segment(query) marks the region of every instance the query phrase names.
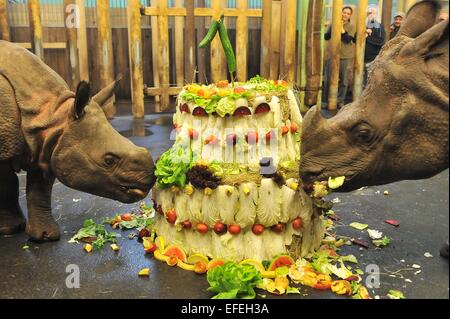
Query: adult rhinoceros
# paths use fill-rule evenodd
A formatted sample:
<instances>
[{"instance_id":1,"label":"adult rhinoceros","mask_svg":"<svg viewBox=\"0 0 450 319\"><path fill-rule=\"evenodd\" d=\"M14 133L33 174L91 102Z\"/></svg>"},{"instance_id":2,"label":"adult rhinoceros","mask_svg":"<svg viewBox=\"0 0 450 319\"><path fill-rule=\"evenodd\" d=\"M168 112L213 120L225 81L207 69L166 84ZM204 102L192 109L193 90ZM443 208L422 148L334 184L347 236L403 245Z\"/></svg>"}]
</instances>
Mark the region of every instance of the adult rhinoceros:
<instances>
[{"instance_id":1,"label":"adult rhinoceros","mask_svg":"<svg viewBox=\"0 0 450 319\"><path fill-rule=\"evenodd\" d=\"M64 80L34 55L21 47L5 41L0 41L0 234L9 234L22 230L26 224L26 230L31 239L39 241L44 240L57 240L60 236L59 229L51 214L51 193L53 184L56 178L69 187L128 203L134 202L144 198L154 183L154 165L150 154L146 149L136 146L113 129L103 112L102 108L114 93L115 82L91 98L89 85L84 81L79 84L76 93L71 92ZM18 179L15 173L22 169L27 171L26 195L28 211L28 223L24 219L18 201Z\"/></svg>"},{"instance_id":2,"label":"adult rhinoceros","mask_svg":"<svg viewBox=\"0 0 450 319\"><path fill-rule=\"evenodd\" d=\"M398 35L384 46L369 73L368 85L360 97L352 103L345 106L332 118L326 119L321 116L320 110L315 107L308 111L303 124L301 172L303 181L307 183L314 180L323 180L328 177L345 176L345 182L340 191L352 191L363 186L384 184L405 179L419 179L431 177L449 167L449 20L436 23L440 8L438 1L423 1L414 5L409 11Z\"/></svg>"}]
</instances>

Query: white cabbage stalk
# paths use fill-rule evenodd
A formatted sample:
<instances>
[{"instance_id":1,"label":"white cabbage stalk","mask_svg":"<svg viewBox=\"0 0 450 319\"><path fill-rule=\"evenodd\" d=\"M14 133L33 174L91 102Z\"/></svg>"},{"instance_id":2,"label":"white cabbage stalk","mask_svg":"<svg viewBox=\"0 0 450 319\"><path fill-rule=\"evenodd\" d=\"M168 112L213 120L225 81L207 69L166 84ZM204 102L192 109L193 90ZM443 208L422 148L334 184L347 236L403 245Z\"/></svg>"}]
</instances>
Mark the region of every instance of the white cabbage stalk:
<instances>
[{"instance_id":1,"label":"white cabbage stalk","mask_svg":"<svg viewBox=\"0 0 450 319\"><path fill-rule=\"evenodd\" d=\"M236 144L233 148L229 145L227 145L227 153L225 156L225 162L228 163L234 162L239 163L245 163L247 155L248 148L245 142L245 135L248 131L248 127L253 127L253 116L242 116L240 117L236 117L234 123L229 127L233 129L233 133L238 135L237 137L240 141L236 143Z\"/></svg>"},{"instance_id":2,"label":"white cabbage stalk","mask_svg":"<svg viewBox=\"0 0 450 319\"><path fill-rule=\"evenodd\" d=\"M298 216L300 211L299 209L298 200L296 197L296 191L287 186L297 180L293 179L290 179L286 181L286 185L282 185L282 206L281 211L280 222L285 223L293 219Z\"/></svg>"},{"instance_id":3,"label":"white cabbage stalk","mask_svg":"<svg viewBox=\"0 0 450 319\"><path fill-rule=\"evenodd\" d=\"M175 205L175 209L177 216L177 220L181 222L189 219L189 215L187 207L188 203L191 199L191 197L182 191L174 197Z\"/></svg>"},{"instance_id":4,"label":"white cabbage stalk","mask_svg":"<svg viewBox=\"0 0 450 319\"><path fill-rule=\"evenodd\" d=\"M235 215L237 211L239 193L237 189L231 186L227 185L221 185L216 189L217 195L217 207L219 207L220 220L226 224L233 224L235 221Z\"/></svg>"},{"instance_id":5,"label":"white cabbage stalk","mask_svg":"<svg viewBox=\"0 0 450 319\"><path fill-rule=\"evenodd\" d=\"M273 113L273 122L271 123L273 128L279 128L281 124L281 107L280 105L279 98L275 96L272 96L272 99L269 105L270 105L271 109L271 113Z\"/></svg>"},{"instance_id":6,"label":"white cabbage stalk","mask_svg":"<svg viewBox=\"0 0 450 319\"><path fill-rule=\"evenodd\" d=\"M212 257L213 248L212 241L212 236L210 231L204 234L199 233L194 230L185 230L185 239L188 244L189 248L189 255L194 254L202 254L206 256Z\"/></svg>"},{"instance_id":7,"label":"white cabbage stalk","mask_svg":"<svg viewBox=\"0 0 450 319\"><path fill-rule=\"evenodd\" d=\"M242 228L253 225L255 223L256 215L256 207L258 200L258 188L256 184L251 182L247 183L244 183L239 186L239 208L236 214L236 223Z\"/></svg>"},{"instance_id":8,"label":"white cabbage stalk","mask_svg":"<svg viewBox=\"0 0 450 319\"><path fill-rule=\"evenodd\" d=\"M203 217L201 211L203 195L203 191L196 190L191 196L191 200L189 200L187 206L187 210L189 214L189 219L193 222L203 222Z\"/></svg>"},{"instance_id":9,"label":"white cabbage stalk","mask_svg":"<svg viewBox=\"0 0 450 319\"><path fill-rule=\"evenodd\" d=\"M323 222L323 218L321 216L317 216L313 221L313 225L312 232L314 236L312 246L314 250L318 250L321 245L322 240L324 232L325 232L325 227Z\"/></svg>"},{"instance_id":10,"label":"white cabbage stalk","mask_svg":"<svg viewBox=\"0 0 450 319\"><path fill-rule=\"evenodd\" d=\"M286 252L286 248L284 244L284 236L283 234L279 234L269 230L267 230L262 234L263 238L264 252L265 254L264 259L269 260L273 258L275 256L281 254L285 254Z\"/></svg>"},{"instance_id":11,"label":"white cabbage stalk","mask_svg":"<svg viewBox=\"0 0 450 319\"><path fill-rule=\"evenodd\" d=\"M268 178L262 178L259 190L259 200L257 208L257 221L265 226L271 226L278 223L281 217L281 200L282 202L281 193L281 189L272 179Z\"/></svg>"},{"instance_id":12,"label":"white cabbage stalk","mask_svg":"<svg viewBox=\"0 0 450 319\"><path fill-rule=\"evenodd\" d=\"M279 126L278 133L278 139L277 137L278 143L278 161L285 161L287 158L286 139L282 134L280 127ZM284 125L283 123L281 126Z\"/></svg>"},{"instance_id":13,"label":"white cabbage stalk","mask_svg":"<svg viewBox=\"0 0 450 319\"><path fill-rule=\"evenodd\" d=\"M173 192L169 189L165 189L158 192L157 204L161 206L164 213L165 213L169 210L174 209L174 192Z\"/></svg>"},{"instance_id":14,"label":"white cabbage stalk","mask_svg":"<svg viewBox=\"0 0 450 319\"><path fill-rule=\"evenodd\" d=\"M295 149L296 144L294 135L289 132L285 135L285 139L287 154L287 158L291 161L295 161L296 159L296 147ZM287 120L286 124L290 130L291 125L291 121L289 120Z\"/></svg>"},{"instance_id":15,"label":"white cabbage stalk","mask_svg":"<svg viewBox=\"0 0 450 319\"><path fill-rule=\"evenodd\" d=\"M301 235L301 231L300 230L296 230L292 227L292 223L288 223L286 226L284 234L284 245L286 246L290 246L292 242L294 234L295 235L299 236Z\"/></svg>"},{"instance_id":16,"label":"white cabbage stalk","mask_svg":"<svg viewBox=\"0 0 450 319\"><path fill-rule=\"evenodd\" d=\"M217 190L212 190L212 193L209 195L204 194L202 201L202 207L201 209L203 218L202 216L203 223L206 223L209 227L213 227L216 221L220 219L219 211L220 207L218 206L217 197Z\"/></svg>"},{"instance_id":17,"label":"white cabbage stalk","mask_svg":"<svg viewBox=\"0 0 450 319\"><path fill-rule=\"evenodd\" d=\"M265 248L263 245L263 235L256 235L250 230L246 232L245 231L244 237L243 235L244 239L245 257L250 259L259 260L259 261L264 260L264 254Z\"/></svg>"},{"instance_id":18,"label":"white cabbage stalk","mask_svg":"<svg viewBox=\"0 0 450 319\"><path fill-rule=\"evenodd\" d=\"M299 211L301 219L302 219L304 227L308 227L311 221L311 217L313 213L313 206L312 199L301 189L300 189L297 194L298 201L300 205L300 211Z\"/></svg>"},{"instance_id":19,"label":"white cabbage stalk","mask_svg":"<svg viewBox=\"0 0 450 319\"><path fill-rule=\"evenodd\" d=\"M288 93L287 93L289 101L290 111L290 117L291 121L295 122L300 128L302 121L302 117L300 111L299 105L297 103L296 99L292 90L288 90Z\"/></svg>"},{"instance_id":20,"label":"white cabbage stalk","mask_svg":"<svg viewBox=\"0 0 450 319\"><path fill-rule=\"evenodd\" d=\"M229 233L220 236L215 236L213 235L212 239L214 243L214 248L215 253L220 253L221 257L227 260L235 261L236 262L242 260L244 257L244 239L242 233L235 235ZM217 237L218 240L214 238Z\"/></svg>"}]
</instances>

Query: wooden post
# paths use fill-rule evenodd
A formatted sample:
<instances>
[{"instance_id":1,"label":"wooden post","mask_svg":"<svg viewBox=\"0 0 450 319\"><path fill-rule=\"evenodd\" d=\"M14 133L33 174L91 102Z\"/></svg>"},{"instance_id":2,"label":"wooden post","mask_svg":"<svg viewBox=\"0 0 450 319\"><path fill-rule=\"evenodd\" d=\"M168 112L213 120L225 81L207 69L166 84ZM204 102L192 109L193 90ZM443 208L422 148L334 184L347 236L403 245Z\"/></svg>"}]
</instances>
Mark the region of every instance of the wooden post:
<instances>
[{"instance_id":1,"label":"wooden post","mask_svg":"<svg viewBox=\"0 0 450 319\"><path fill-rule=\"evenodd\" d=\"M308 10L306 33L306 44L304 62L305 73L301 75L306 79L299 83L302 88L306 85L304 101L305 106L308 107L319 104L320 90L322 81L323 59L323 20L324 0L312 0ZM302 111L306 111L308 109L303 107Z\"/></svg>"},{"instance_id":2,"label":"wooden post","mask_svg":"<svg viewBox=\"0 0 450 319\"><path fill-rule=\"evenodd\" d=\"M236 51L237 73L237 77L238 81L247 81L247 59L248 25L248 19L245 14L245 10L247 10L247 0L237 0L237 6L238 14L236 26Z\"/></svg>"},{"instance_id":3,"label":"wooden post","mask_svg":"<svg viewBox=\"0 0 450 319\"><path fill-rule=\"evenodd\" d=\"M356 27L357 31L356 36L356 44L355 53L354 68L353 91L353 100L356 100L361 94L363 89L364 69L364 60L366 37L366 15L368 3L368 0L360 0L358 8L358 19Z\"/></svg>"},{"instance_id":4,"label":"wooden post","mask_svg":"<svg viewBox=\"0 0 450 319\"><path fill-rule=\"evenodd\" d=\"M160 99L161 105L161 109L164 110L168 107L170 102L168 93L170 77L170 72L169 47L168 26L167 3L166 1L157 1L157 6L159 10L158 23L158 37L159 41L158 52L160 58L159 63L159 70L158 68L161 93Z\"/></svg>"},{"instance_id":5,"label":"wooden post","mask_svg":"<svg viewBox=\"0 0 450 319\"><path fill-rule=\"evenodd\" d=\"M74 4L75 0L64 0L64 13L65 21L66 37L67 59L69 67L69 74L70 78L69 85L74 92L80 80L79 59L77 43L77 27L78 11Z\"/></svg>"},{"instance_id":6,"label":"wooden post","mask_svg":"<svg viewBox=\"0 0 450 319\"><path fill-rule=\"evenodd\" d=\"M114 66L112 48L111 26L110 22L109 5L109 0L97 0L97 16L98 38L98 51L100 55L99 60L100 66L99 70L100 76L100 82L102 88L110 84L114 81ZM115 99L114 97L105 108L105 113L108 118L113 118L116 112L116 109L114 105Z\"/></svg>"},{"instance_id":7,"label":"wooden post","mask_svg":"<svg viewBox=\"0 0 450 319\"><path fill-rule=\"evenodd\" d=\"M286 23L285 38L284 61L284 66L286 74L286 81L290 83L294 81L295 77L295 59L296 41L297 19L297 0L287 0L286 7ZM307 18L308 7L305 3L305 8L306 13L301 15L305 18ZM306 30L306 21L304 21L305 25ZM306 31L305 34L306 37Z\"/></svg>"},{"instance_id":8,"label":"wooden post","mask_svg":"<svg viewBox=\"0 0 450 319\"><path fill-rule=\"evenodd\" d=\"M185 39L184 37L186 52L185 56L184 69L184 81L190 82L196 79L192 79L195 71L195 27L194 4L194 0L186 0L185 4L186 8L185 33Z\"/></svg>"},{"instance_id":9,"label":"wooden post","mask_svg":"<svg viewBox=\"0 0 450 319\"><path fill-rule=\"evenodd\" d=\"M8 19L7 8L7 0L0 0L0 40L3 40L10 41L10 35Z\"/></svg>"},{"instance_id":10,"label":"wooden post","mask_svg":"<svg viewBox=\"0 0 450 319\"><path fill-rule=\"evenodd\" d=\"M272 1L272 8L271 19L272 17L271 26L271 31L270 36L271 34L270 44L269 49L270 47L270 55L269 59L270 63L270 69L269 78L274 79L278 79L279 75L280 61L280 33L281 23L282 5L281 1Z\"/></svg>"},{"instance_id":11,"label":"wooden post","mask_svg":"<svg viewBox=\"0 0 450 319\"><path fill-rule=\"evenodd\" d=\"M397 3L397 11L404 12L405 12L405 1L403 0L398 0Z\"/></svg>"},{"instance_id":12,"label":"wooden post","mask_svg":"<svg viewBox=\"0 0 450 319\"><path fill-rule=\"evenodd\" d=\"M79 11L77 37L78 54L79 62L79 71L80 79L85 81L89 81L89 71L88 54L87 43L86 22L86 18L85 11L84 0L75 0Z\"/></svg>"},{"instance_id":13,"label":"wooden post","mask_svg":"<svg viewBox=\"0 0 450 319\"><path fill-rule=\"evenodd\" d=\"M214 83L227 78L227 70L228 70L225 56L219 36L217 35L211 42L211 49L210 53L211 59L211 79ZM212 19L218 20L223 12L223 9L226 5L226 0L211 0L211 7L213 10L213 14Z\"/></svg>"},{"instance_id":14,"label":"wooden post","mask_svg":"<svg viewBox=\"0 0 450 319\"><path fill-rule=\"evenodd\" d=\"M207 69L206 62L207 54L209 54L206 49L201 49L197 48L197 59L198 75L197 79L199 83L204 83L208 82L207 75ZM197 22L197 45L203 39L206 34L206 28L205 17L200 17ZM198 0L198 7L205 7L205 0ZM195 77L192 73L188 79L191 81L195 81Z\"/></svg>"},{"instance_id":15,"label":"wooden post","mask_svg":"<svg viewBox=\"0 0 450 319\"><path fill-rule=\"evenodd\" d=\"M270 55L271 57L270 50L271 37L272 15L272 0L263 0L262 7L262 12L261 35L261 55L260 72L262 76L268 78L270 75Z\"/></svg>"},{"instance_id":16,"label":"wooden post","mask_svg":"<svg viewBox=\"0 0 450 319\"><path fill-rule=\"evenodd\" d=\"M410 10L409 9L418 1L414 0L406 0L405 6L405 10L406 12Z\"/></svg>"},{"instance_id":17,"label":"wooden post","mask_svg":"<svg viewBox=\"0 0 450 319\"><path fill-rule=\"evenodd\" d=\"M383 3L382 25L385 31L386 39L389 39L390 29L391 20L392 12L392 0L384 0Z\"/></svg>"},{"instance_id":18,"label":"wooden post","mask_svg":"<svg viewBox=\"0 0 450 319\"><path fill-rule=\"evenodd\" d=\"M176 82L177 86L182 87L184 80L184 21L185 17L179 16L175 16L175 36L174 34L175 41L175 56L176 78ZM183 0L175 0L175 7L183 7Z\"/></svg>"},{"instance_id":19,"label":"wooden post","mask_svg":"<svg viewBox=\"0 0 450 319\"><path fill-rule=\"evenodd\" d=\"M38 56L42 61L44 58L44 52L42 36L41 12L40 7L40 0L29 0L28 2L29 12L29 16L31 35L32 50L36 56Z\"/></svg>"},{"instance_id":20,"label":"wooden post","mask_svg":"<svg viewBox=\"0 0 450 319\"><path fill-rule=\"evenodd\" d=\"M329 89L328 108L330 110L334 110L337 108L338 98L339 71L340 65L340 58L341 36L341 31L343 26L342 15L343 0L334 0L333 3L332 30L331 41L330 60L331 58L330 69Z\"/></svg>"},{"instance_id":21,"label":"wooden post","mask_svg":"<svg viewBox=\"0 0 450 319\"><path fill-rule=\"evenodd\" d=\"M158 36L158 20L157 16L151 16L151 22L152 44L152 63L153 77L154 87L158 88L160 86L158 70L159 70L159 66L158 43L159 45ZM161 110L160 100L160 96L156 94L155 99L156 104L155 108L155 112L160 112ZM157 0L151 0L151 6L155 8L157 4Z\"/></svg>"},{"instance_id":22,"label":"wooden post","mask_svg":"<svg viewBox=\"0 0 450 319\"><path fill-rule=\"evenodd\" d=\"M310 1L306 0L301 0L299 3L298 13L299 12L300 27L298 35L297 68L297 83L300 88L299 97L300 105L299 106L301 111L306 111L305 106L305 90L308 76L309 76L308 70L306 62L308 57L310 57L309 51L312 51L312 45L311 47L312 37L311 27L310 25L313 20L309 16L309 10L313 8L314 4L314 1L311 1L311 5L308 5Z\"/></svg>"},{"instance_id":23,"label":"wooden post","mask_svg":"<svg viewBox=\"0 0 450 319\"><path fill-rule=\"evenodd\" d=\"M140 4L140 0L128 0L128 27L129 49L130 69L131 87L132 111L134 118L144 118L144 100L143 77L142 45L141 23Z\"/></svg>"}]
</instances>

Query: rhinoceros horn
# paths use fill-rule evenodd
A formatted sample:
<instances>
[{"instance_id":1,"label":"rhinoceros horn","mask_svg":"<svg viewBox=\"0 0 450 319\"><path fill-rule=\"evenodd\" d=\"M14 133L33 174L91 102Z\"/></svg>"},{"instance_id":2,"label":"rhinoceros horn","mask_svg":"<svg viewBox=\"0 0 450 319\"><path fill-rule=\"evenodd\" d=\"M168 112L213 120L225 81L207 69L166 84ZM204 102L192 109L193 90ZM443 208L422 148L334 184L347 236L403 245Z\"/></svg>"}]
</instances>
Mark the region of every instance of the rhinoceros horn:
<instances>
[{"instance_id":1,"label":"rhinoceros horn","mask_svg":"<svg viewBox=\"0 0 450 319\"><path fill-rule=\"evenodd\" d=\"M105 106L109 99L114 95L115 89L120 80L121 80L122 76L120 73L113 82L109 85L104 88L95 95L92 99L98 104L102 107Z\"/></svg>"}]
</instances>

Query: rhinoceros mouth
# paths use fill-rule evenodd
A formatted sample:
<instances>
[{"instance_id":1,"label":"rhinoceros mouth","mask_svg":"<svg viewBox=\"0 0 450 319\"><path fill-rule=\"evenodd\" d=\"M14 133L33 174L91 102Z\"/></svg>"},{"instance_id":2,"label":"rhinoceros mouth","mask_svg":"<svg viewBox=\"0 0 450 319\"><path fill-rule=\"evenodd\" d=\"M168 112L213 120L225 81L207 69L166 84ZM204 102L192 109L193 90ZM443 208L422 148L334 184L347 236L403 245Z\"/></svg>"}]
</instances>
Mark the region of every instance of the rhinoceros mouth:
<instances>
[{"instance_id":1,"label":"rhinoceros mouth","mask_svg":"<svg viewBox=\"0 0 450 319\"><path fill-rule=\"evenodd\" d=\"M131 195L135 195L139 197L145 197L149 191L149 187L146 185L147 186L139 185L120 185L120 190L125 193Z\"/></svg>"}]
</instances>

